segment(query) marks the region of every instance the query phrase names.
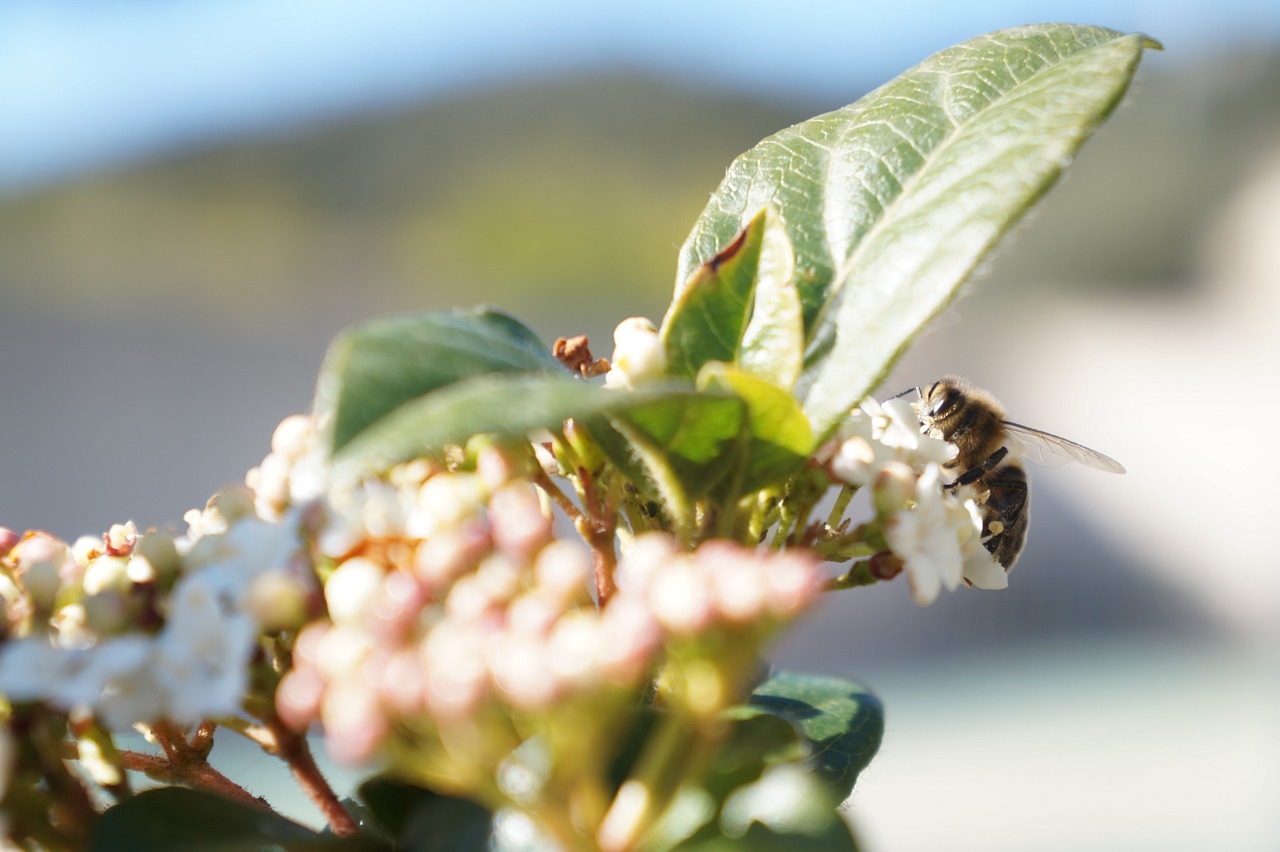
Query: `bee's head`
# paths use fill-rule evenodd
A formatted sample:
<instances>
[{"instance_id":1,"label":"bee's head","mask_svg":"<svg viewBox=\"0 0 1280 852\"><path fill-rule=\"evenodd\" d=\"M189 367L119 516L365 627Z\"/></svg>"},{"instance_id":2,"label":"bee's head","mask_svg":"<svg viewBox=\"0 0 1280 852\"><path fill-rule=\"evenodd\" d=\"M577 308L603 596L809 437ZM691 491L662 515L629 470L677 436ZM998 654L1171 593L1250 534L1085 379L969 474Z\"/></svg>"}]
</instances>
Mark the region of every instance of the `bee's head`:
<instances>
[{"instance_id":1,"label":"bee's head","mask_svg":"<svg viewBox=\"0 0 1280 852\"><path fill-rule=\"evenodd\" d=\"M949 377L934 382L922 395L919 406L922 419L929 421L945 420L959 408L964 400L965 390L959 380Z\"/></svg>"}]
</instances>

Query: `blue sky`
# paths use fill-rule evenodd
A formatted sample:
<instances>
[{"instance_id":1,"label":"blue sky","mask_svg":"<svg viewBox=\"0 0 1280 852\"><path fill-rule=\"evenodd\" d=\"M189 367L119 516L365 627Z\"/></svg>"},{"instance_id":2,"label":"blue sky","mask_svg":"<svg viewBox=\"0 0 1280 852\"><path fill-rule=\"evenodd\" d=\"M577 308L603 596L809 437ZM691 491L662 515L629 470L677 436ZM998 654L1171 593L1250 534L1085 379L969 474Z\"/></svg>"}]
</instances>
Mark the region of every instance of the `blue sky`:
<instances>
[{"instance_id":1,"label":"blue sky","mask_svg":"<svg viewBox=\"0 0 1280 852\"><path fill-rule=\"evenodd\" d=\"M422 100L461 89L566 70L625 66L774 96L842 99L915 63L937 49L987 31L1020 23L1063 20L1148 32L1170 49L1158 62L1181 62L1212 49L1248 41L1280 45L1280 1L1226 0L1212 4L1157 0L982 0L901 4L788 0L784 16L781 2L694 3L671 0L610 4L585 0L549 0L537 4L433 2L418 0L0 0L0 111L6 128L0 136L0 191L197 142L232 137L390 103Z\"/></svg>"}]
</instances>

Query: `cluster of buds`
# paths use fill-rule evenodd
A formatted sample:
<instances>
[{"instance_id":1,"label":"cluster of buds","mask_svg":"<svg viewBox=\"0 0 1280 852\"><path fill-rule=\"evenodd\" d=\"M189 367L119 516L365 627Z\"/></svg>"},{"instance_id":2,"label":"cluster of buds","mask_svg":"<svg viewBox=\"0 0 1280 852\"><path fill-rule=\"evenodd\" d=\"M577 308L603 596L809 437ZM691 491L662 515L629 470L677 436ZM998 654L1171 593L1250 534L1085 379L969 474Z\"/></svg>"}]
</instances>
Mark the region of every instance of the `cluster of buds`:
<instances>
[{"instance_id":1,"label":"cluster of buds","mask_svg":"<svg viewBox=\"0 0 1280 852\"><path fill-rule=\"evenodd\" d=\"M839 440L824 453L827 470L834 479L854 488L869 486L876 516L871 537L883 540L894 564L905 568L915 602L924 606L933 602L943 588L954 590L962 583L987 590L1007 587L1007 575L982 544L983 518L978 498L971 487L949 488L941 466L956 456L956 446L922 432L914 404L902 399L891 399L882 404L869 398L846 420ZM882 554L879 565L886 561Z\"/></svg>"},{"instance_id":2,"label":"cluster of buds","mask_svg":"<svg viewBox=\"0 0 1280 852\"><path fill-rule=\"evenodd\" d=\"M545 731L553 715L573 714L582 724L615 725L607 712L579 713L585 704L599 708L635 701L659 665L717 632L735 631L748 638L740 646L755 650L770 628L798 613L818 591L816 560L796 555L766 555L726 542L712 542L691 553L679 551L670 535L652 532L636 540L616 567L617 590L600 602L592 597L593 556L580 542L556 537L550 505L507 450L489 446L478 452L473 470L449 470L419 460L397 468L383 478L364 480L347 497L334 496L318 548L336 566L324 585L330 620L306 627L294 647L294 666L276 692L279 716L301 730L319 718L332 754L348 760L364 760L405 732L443 748L473 748L452 756L460 765L483 765L511 748L448 734L495 715L508 720L494 730L510 731L513 720L539 720L533 727ZM734 698L727 671L718 686L678 691L699 712L715 712ZM531 466L532 452L518 456Z\"/></svg>"}]
</instances>

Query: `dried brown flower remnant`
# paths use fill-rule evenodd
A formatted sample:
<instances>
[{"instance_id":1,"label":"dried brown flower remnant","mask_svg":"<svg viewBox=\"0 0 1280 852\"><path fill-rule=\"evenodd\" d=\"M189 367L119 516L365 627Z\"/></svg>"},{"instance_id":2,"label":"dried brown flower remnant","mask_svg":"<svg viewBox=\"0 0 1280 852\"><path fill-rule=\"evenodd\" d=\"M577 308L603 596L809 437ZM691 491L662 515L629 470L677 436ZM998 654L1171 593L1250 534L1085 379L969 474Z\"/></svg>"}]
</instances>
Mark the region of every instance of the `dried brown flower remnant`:
<instances>
[{"instance_id":1,"label":"dried brown flower remnant","mask_svg":"<svg viewBox=\"0 0 1280 852\"><path fill-rule=\"evenodd\" d=\"M608 359L594 359L589 349L587 335L579 335L571 338L558 338L553 346L553 355L567 368L585 378L590 378L606 374L611 368Z\"/></svg>"}]
</instances>

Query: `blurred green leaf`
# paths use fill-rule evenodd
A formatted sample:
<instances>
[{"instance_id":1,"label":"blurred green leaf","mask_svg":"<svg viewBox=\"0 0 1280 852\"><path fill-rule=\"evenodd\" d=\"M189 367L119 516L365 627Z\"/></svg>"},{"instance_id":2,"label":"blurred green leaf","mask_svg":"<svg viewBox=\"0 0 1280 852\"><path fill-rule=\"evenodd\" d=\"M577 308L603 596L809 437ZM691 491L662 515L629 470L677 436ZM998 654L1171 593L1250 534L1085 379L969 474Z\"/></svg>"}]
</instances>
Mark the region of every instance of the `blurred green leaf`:
<instances>
[{"instance_id":1,"label":"blurred green leaf","mask_svg":"<svg viewBox=\"0 0 1280 852\"><path fill-rule=\"evenodd\" d=\"M333 471L339 479L387 469L404 460L436 454L447 444L461 444L475 434L521 435L540 427L558 429L567 417L587 417L605 413L635 400L623 393L615 393L562 373L524 373L491 374L460 380L407 401L368 426L335 453Z\"/></svg>"},{"instance_id":2,"label":"blurred green leaf","mask_svg":"<svg viewBox=\"0 0 1280 852\"><path fill-rule=\"evenodd\" d=\"M791 394L766 380L721 364L709 364L699 377L699 387L733 393L745 402L749 438L742 450L741 461L732 466L741 468L741 476L733 496L758 490L783 479L804 462L813 451L813 437L808 420Z\"/></svg>"},{"instance_id":3,"label":"blurred green leaf","mask_svg":"<svg viewBox=\"0 0 1280 852\"><path fill-rule=\"evenodd\" d=\"M689 840L675 847L682 852L739 852L744 849L759 852L854 852L856 845L849 829L836 810L837 800L820 780L796 763L778 763L767 767L755 780L736 789L725 799L718 823L707 827Z\"/></svg>"},{"instance_id":4,"label":"blurred green leaf","mask_svg":"<svg viewBox=\"0 0 1280 852\"><path fill-rule=\"evenodd\" d=\"M427 312L383 317L360 324L341 333L329 347L317 386L315 409L328 422L330 451L336 453L370 426L408 402L460 380L498 372L565 372L546 346L531 330L507 314L483 308L464 311Z\"/></svg>"},{"instance_id":5,"label":"blurred green leaf","mask_svg":"<svg viewBox=\"0 0 1280 852\"><path fill-rule=\"evenodd\" d=\"M740 452L733 448L746 442L744 401L735 396L716 393L672 390L653 397L647 404L628 409L614 418L613 424L627 441L634 460L655 484L666 510L678 527L692 521L692 500L709 492L719 483L737 472L737 467L724 459L741 459Z\"/></svg>"},{"instance_id":6,"label":"blurred green leaf","mask_svg":"<svg viewBox=\"0 0 1280 852\"><path fill-rule=\"evenodd\" d=\"M493 816L486 808L469 800L449 797L424 788L381 775L367 781L359 787L359 798L366 804L388 836L395 838L396 848L418 852L483 852L490 849Z\"/></svg>"},{"instance_id":7,"label":"blurred green leaf","mask_svg":"<svg viewBox=\"0 0 1280 852\"><path fill-rule=\"evenodd\" d=\"M827 784L840 802L851 793L859 773L868 765L878 749L883 735L884 721L883 707L879 700L864 688L852 682L836 678L814 675L778 673L757 688L750 699L750 706L787 720L795 725L811 746L807 762L813 772Z\"/></svg>"},{"instance_id":8,"label":"blurred green leaf","mask_svg":"<svg viewBox=\"0 0 1280 852\"><path fill-rule=\"evenodd\" d=\"M343 838L320 835L275 813L207 792L177 787L164 787L146 791L106 811L97 822L89 847L94 852L254 852L266 849L280 849L289 852L307 852L311 850L339 850L343 852L360 852L386 849L385 844L368 837Z\"/></svg>"},{"instance_id":9,"label":"blurred green leaf","mask_svg":"<svg viewBox=\"0 0 1280 852\"><path fill-rule=\"evenodd\" d=\"M801 123L768 138L734 162L681 250L675 300L681 303L694 271L717 255L765 205L776 209L796 251L796 281L803 309L808 347L805 370L797 389L818 438L826 437L849 408L876 385L911 338L951 299L959 285L1019 217L1056 179L1076 150L1114 108L1130 82L1144 48L1159 46L1142 34L1127 35L1096 27L1049 24L1007 29L943 50L850 106Z\"/></svg>"}]
</instances>

